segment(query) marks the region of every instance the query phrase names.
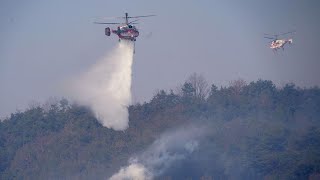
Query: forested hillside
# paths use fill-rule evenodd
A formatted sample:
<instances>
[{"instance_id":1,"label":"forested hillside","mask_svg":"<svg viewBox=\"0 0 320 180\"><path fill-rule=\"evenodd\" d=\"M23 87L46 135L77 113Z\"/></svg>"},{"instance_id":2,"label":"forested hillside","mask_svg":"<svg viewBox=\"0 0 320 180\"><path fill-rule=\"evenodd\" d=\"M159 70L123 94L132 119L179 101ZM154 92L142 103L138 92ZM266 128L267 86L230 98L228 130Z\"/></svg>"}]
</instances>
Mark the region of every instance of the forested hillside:
<instances>
[{"instance_id":1,"label":"forested hillside","mask_svg":"<svg viewBox=\"0 0 320 180\"><path fill-rule=\"evenodd\" d=\"M164 132L178 128L186 124L204 124L206 128L206 136L201 141L198 148L187 157L171 164L169 168L155 176L156 179L255 179L320 179L320 89L316 87L312 88L300 88L292 84L288 84L278 89L271 81L261 80L249 83L239 80L233 82L227 87L209 86L201 76L193 75L181 87L178 91L159 90L148 103L130 105L129 110L129 128L124 131L116 131L103 127L94 117L88 108L72 104L65 99L45 107L41 106L31 107L26 111L12 113L10 117L2 120L0 124L0 179L105 179L117 172L121 167L126 165L130 157L145 150L149 146Z\"/></svg>"}]
</instances>

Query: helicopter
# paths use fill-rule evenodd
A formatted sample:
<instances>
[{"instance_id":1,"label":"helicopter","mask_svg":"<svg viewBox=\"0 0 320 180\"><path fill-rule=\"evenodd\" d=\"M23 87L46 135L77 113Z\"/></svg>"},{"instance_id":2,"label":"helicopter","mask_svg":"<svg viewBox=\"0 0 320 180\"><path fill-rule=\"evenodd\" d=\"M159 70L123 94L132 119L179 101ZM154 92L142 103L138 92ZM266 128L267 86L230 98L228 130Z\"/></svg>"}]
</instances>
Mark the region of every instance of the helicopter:
<instances>
[{"instance_id":1,"label":"helicopter","mask_svg":"<svg viewBox=\"0 0 320 180\"><path fill-rule=\"evenodd\" d=\"M288 32L280 34L264 34L267 35L263 38L272 39L272 41L270 41L271 45L270 43L270 48L275 52L279 49L280 49L284 50L284 46L287 44L291 44L293 43L293 39L292 38L284 39L278 39L279 36L282 36L287 34L291 34L296 31L290 31L292 32Z\"/></svg>"},{"instance_id":2,"label":"helicopter","mask_svg":"<svg viewBox=\"0 0 320 180\"><path fill-rule=\"evenodd\" d=\"M137 18L141 18L155 16L155 15L134 16L128 16L128 12L127 14L126 12L124 17L112 17L108 19L125 19L125 21L124 23L120 23L116 22L117 23L111 22L93 22L96 24L114 24L119 25L116 30L111 30L109 27L105 28L105 34L106 36L110 36L112 32L113 33L119 36L119 42L122 40L136 41L136 39L139 35L139 31L138 30L133 24L137 24L136 21L140 20ZM129 23L129 19L133 19L137 19L130 22Z\"/></svg>"}]
</instances>

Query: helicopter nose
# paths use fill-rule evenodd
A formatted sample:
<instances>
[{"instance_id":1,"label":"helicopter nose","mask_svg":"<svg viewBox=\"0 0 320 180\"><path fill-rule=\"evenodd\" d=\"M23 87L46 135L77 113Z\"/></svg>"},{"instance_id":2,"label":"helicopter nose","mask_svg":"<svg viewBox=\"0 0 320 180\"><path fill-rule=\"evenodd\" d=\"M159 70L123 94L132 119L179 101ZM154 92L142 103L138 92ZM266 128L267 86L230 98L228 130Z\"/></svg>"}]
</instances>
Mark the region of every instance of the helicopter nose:
<instances>
[{"instance_id":1,"label":"helicopter nose","mask_svg":"<svg viewBox=\"0 0 320 180\"><path fill-rule=\"evenodd\" d=\"M140 36L139 35L139 32L137 31L132 31L131 34L136 37Z\"/></svg>"}]
</instances>

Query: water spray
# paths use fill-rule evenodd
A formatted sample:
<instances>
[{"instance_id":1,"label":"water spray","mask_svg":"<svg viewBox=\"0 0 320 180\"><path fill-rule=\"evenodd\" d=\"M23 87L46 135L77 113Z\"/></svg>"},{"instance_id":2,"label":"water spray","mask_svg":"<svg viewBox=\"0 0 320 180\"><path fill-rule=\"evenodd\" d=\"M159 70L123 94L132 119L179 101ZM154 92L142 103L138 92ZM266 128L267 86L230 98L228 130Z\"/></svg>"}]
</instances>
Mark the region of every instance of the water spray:
<instances>
[{"instance_id":1,"label":"water spray","mask_svg":"<svg viewBox=\"0 0 320 180\"><path fill-rule=\"evenodd\" d=\"M103 126L117 130L125 130L128 126L128 111L127 107L131 104L131 91L132 69L133 55L134 47L133 42L127 41L121 41L114 50L95 64L83 75L72 83L72 92L70 96L79 104L86 105L90 107L96 117Z\"/></svg>"}]
</instances>

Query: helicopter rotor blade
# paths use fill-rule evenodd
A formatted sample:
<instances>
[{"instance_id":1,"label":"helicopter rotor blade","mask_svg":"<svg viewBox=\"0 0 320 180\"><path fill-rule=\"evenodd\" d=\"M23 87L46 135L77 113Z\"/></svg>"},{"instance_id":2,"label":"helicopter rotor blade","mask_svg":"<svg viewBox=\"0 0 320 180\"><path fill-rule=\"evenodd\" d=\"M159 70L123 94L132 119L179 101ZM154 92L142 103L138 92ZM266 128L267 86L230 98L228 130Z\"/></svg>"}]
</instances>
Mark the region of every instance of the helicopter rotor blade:
<instances>
[{"instance_id":1,"label":"helicopter rotor blade","mask_svg":"<svg viewBox=\"0 0 320 180\"><path fill-rule=\"evenodd\" d=\"M124 19L129 18L127 19L132 18L139 18L148 17L157 16L155 15L146 15L142 16L132 16L124 17L126 16L112 17L103 17L100 19L106 19L104 20L113 19Z\"/></svg>"},{"instance_id":2,"label":"helicopter rotor blade","mask_svg":"<svg viewBox=\"0 0 320 180\"><path fill-rule=\"evenodd\" d=\"M94 24L124 24L122 23L115 23L101 22L94 22Z\"/></svg>"},{"instance_id":3,"label":"helicopter rotor blade","mask_svg":"<svg viewBox=\"0 0 320 180\"><path fill-rule=\"evenodd\" d=\"M124 17L102 17L98 19L103 19L107 20L112 19L120 19Z\"/></svg>"},{"instance_id":4,"label":"helicopter rotor blade","mask_svg":"<svg viewBox=\"0 0 320 180\"><path fill-rule=\"evenodd\" d=\"M264 35L269 36L277 36L277 34L270 34L264 33Z\"/></svg>"},{"instance_id":5,"label":"helicopter rotor blade","mask_svg":"<svg viewBox=\"0 0 320 180\"><path fill-rule=\"evenodd\" d=\"M276 39L273 37L265 37L263 38L272 39Z\"/></svg>"},{"instance_id":6,"label":"helicopter rotor blade","mask_svg":"<svg viewBox=\"0 0 320 180\"><path fill-rule=\"evenodd\" d=\"M291 31L289 32L288 32L280 34L280 35L284 35L296 32L297 31Z\"/></svg>"},{"instance_id":7,"label":"helicopter rotor blade","mask_svg":"<svg viewBox=\"0 0 320 180\"><path fill-rule=\"evenodd\" d=\"M148 17L157 16L155 15L145 15L143 16L130 16L127 18L135 18Z\"/></svg>"},{"instance_id":8,"label":"helicopter rotor blade","mask_svg":"<svg viewBox=\"0 0 320 180\"><path fill-rule=\"evenodd\" d=\"M134 20L128 23L129 24L136 24L134 23L140 19L136 19L138 20Z\"/></svg>"}]
</instances>

